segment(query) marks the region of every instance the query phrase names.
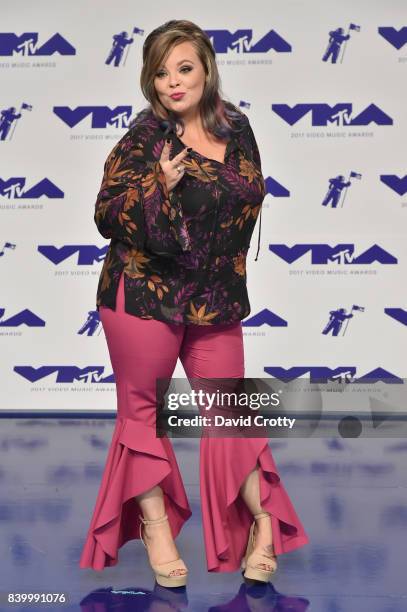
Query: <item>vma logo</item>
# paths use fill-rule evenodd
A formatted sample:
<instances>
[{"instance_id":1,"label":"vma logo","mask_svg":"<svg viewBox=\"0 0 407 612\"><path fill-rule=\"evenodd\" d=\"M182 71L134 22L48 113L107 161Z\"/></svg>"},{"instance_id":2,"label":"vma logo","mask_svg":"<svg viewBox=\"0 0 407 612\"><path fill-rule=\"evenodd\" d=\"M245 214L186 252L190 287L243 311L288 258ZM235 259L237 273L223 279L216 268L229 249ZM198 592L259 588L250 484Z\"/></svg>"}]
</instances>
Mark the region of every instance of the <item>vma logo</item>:
<instances>
[{"instance_id":1,"label":"vma logo","mask_svg":"<svg viewBox=\"0 0 407 612\"><path fill-rule=\"evenodd\" d=\"M77 254L77 265L93 265L95 262L98 263L104 259L109 245L100 248L95 245L66 245L59 248L52 245L38 245L38 251L54 264L57 265L62 262Z\"/></svg>"},{"instance_id":2,"label":"vma logo","mask_svg":"<svg viewBox=\"0 0 407 612\"><path fill-rule=\"evenodd\" d=\"M28 309L25 309L18 313L9 317L7 320L2 318L5 312L5 308L0 308L0 327L18 327L22 325L26 325L28 327L45 327L45 321L39 317L34 313Z\"/></svg>"},{"instance_id":3,"label":"vma logo","mask_svg":"<svg viewBox=\"0 0 407 612\"><path fill-rule=\"evenodd\" d=\"M114 374L104 376L104 366L89 366L81 368L72 365L62 366L50 366L40 366L38 369L31 366L14 366L14 371L31 383L37 382L54 374L56 383L72 383L76 381L89 384L100 383L114 383Z\"/></svg>"},{"instance_id":4,"label":"vma logo","mask_svg":"<svg viewBox=\"0 0 407 612\"><path fill-rule=\"evenodd\" d=\"M407 326L407 310L400 308L390 308L390 307L384 309L385 314L386 314L398 322L402 324Z\"/></svg>"},{"instance_id":5,"label":"vma logo","mask_svg":"<svg viewBox=\"0 0 407 612\"><path fill-rule=\"evenodd\" d=\"M11 177L11 178L4 180L0 178L0 196L10 199L37 199L43 196L50 198L64 198L64 192L48 179L46 178L43 179L35 185L29 188L25 188L26 182L26 177Z\"/></svg>"},{"instance_id":6,"label":"vma logo","mask_svg":"<svg viewBox=\"0 0 407 612\"><path fill-rule=\"evenodd\" d=\"M282 119L291 126L295 124L308 114L311 114L311 126L325 126L329 125L344 126L366 126L372 123L379 125L393 125L393 119L376 105L372 103L357 115L352 118L353 108L352 103L338 103L333 106L323 103L309 103L307 104L297 104L292 107L286 104L272 104L272 110Z\"/></svg>"},{"instance_id":7,"label":"vma logo","mask_svg":"<svg viewBox=\"0 0 407 612\"><path fill-rule=\"evenodd\" d=\"M359 255L354 255L355 245L344 243L332 247L326 244L298 244L291 247L283 244L270 244L268 249L289 264L294 263L308 253L311 253L311 264L315 264L319 265L323 264L334 263L344 265L369 265L376 262L382 264L397 264L397 258L378 245L375 244Z\"/></svg>"},{"instance_id":8,"label":"vma logo","mask_svg":"<svg viewBox=\"0 0 407 612\"><path fill-rule=\"evenodd\" d=\"M229 50L239 54L260 53L267 53L272 49L277 52L292 52L292 46L281 36L275 30L271 30L255 43L253 40L253 33L252 29L240 29L232 33L228 30L223 29L221 30L206 30L206 34L210 37L211 42L217 53L228 53Z\"/></svg>"},{"instance_id":9,"label":"vma logo","mask_svg":"<svg viewBox=\"0 0 407 612\"><path fill-rule=\"evenodd\" d=\"M270 194L274 197L290 197L290 192L288 188L287 188L272 177L266 177L265 182L266 194Z\"/></svg>"},{"instance_id":10,"label":"vma logo","mask_svg":"<svg viewBox=\"0 0 407 612\"><path fill-rule=\"evenodd\" d=\"M251 317L246 319L242 322L242 326L249 327L259 327L263 325L268 325L271 327L287 327L288 325L287 321L277 315L271 311L267 309L263 309L263 310Z\"/></svg>"},{"instance_id":11,"label":"vma logo","mask_svg":"<svg viewBox=\"0 0 407 612\"><path fill-rule=\"evenodd\" d=\"M287 369L282 367L265 367L264 370L273 377L283 382L288 383L299 378L309 378L311 383L318 383L325 384L329 382L335 382L348 384L353 383L370 383L382 382L388 384L403 384L403 379L398 377L382 368L379 367L360 377L356 377L357 368L353 366L342 366L334 368L330 368L322 366L295 366Z\"/></svg>"},{"instance_id":12,"label":"vma logo","mask_svg":"<svg viewBox=\"0 0 407 612\"><path fill-rule=\"evenodd\" d=\"M378 27L378 33L388 42L394 47L398 50L402 48L406 44L407 40L407 27L405 26L398 30L393 27Z\"/></svg>"},{"instance_id":13,"label":"vma logo","mask_svg":"<svg viewBox=\"0 0 407 612\"><path fill-rule=\"evenodd\" d=\"M401 178L396 175L388 174L390 175L380 175L380 180L388 187L394 191L401 196L405 195L407 192L407 175Z\"/></svg>"},{"instance_id":14,"label":"vma logo","mask_svg":"<svg viewBox=\"0 0 407 612\"><path fill-rule=\"evenodd\" d=\"M72 109L66 106L54 106L53 111L65 124L72 128L76 126L86 118L91 116L91 128L98 129L109 127L121 128L125 128L129 127L130 119L132 112L132 106L118 106L112 109L106 106L82 106Z\"/></svg>"},{"instance_id":15,"label":"vma logo","mask_svg":"<svg viewBox=\"0 0 407 612\"><path fill-rule=\"evenodd\" d=\"M19 36L14 33L0 33L0 56L11 56L15 55L26 56L51 56L57 53L60 55L76 55L76 49L63 37L58 33L54 34L49 40L40 45L38 43L39 34L35 32L28 32Z\"/></svg>"}]
</instances>

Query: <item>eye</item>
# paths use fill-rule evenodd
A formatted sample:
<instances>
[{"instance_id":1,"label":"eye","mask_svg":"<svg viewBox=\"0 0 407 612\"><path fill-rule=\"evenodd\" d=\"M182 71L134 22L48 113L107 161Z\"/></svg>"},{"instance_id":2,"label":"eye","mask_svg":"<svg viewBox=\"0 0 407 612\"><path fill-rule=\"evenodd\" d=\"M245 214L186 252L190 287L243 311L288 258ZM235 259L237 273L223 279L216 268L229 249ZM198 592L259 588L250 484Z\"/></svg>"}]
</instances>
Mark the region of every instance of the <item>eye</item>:
<instances>
[{"instance_id":1,"label":"eye","mask_svg":"<svg viewBox=\"0 0 407 612\"><path fill-rule=\"evenodd\" d=\"M193 69L192 68L191 66L187 66L185 65L180 69L182 73L183 71L187 72L189 72ZM165 75L165 72L163 71L158 71L160 72L156 73L156 77L160 78Z\"/></svg>"}]
</instances>

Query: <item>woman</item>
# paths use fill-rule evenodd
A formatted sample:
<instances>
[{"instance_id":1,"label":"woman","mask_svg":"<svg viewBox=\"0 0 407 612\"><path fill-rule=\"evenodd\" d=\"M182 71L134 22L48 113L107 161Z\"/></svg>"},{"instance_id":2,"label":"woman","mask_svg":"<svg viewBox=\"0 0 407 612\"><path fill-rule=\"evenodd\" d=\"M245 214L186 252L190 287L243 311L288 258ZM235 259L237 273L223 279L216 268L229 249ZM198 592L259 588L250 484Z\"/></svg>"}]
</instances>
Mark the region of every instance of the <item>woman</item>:
<instances>
[{"instance_id":1,"label":"woman","mask_svg":"<svg viewBox=\"0 0 407 612\"><path fill-rule=\"evenodd\" d=\"M241 322L250 312L246 286L246 254L265 192L258 148L247 117L229 102L221 100L215 54L208 36L194 23L175 19L154 30L144 41L141 89L151 105L142 111L109 155L95 209L95 221L101 234L110 241L97 291L97 305L103 325L116 382L118 402L118 416L80 566L101 570L118 562L118 549L130 539L142 538L159 585L180 586L186 583L187 569L173 541L191 512L173 450L168 437L155 437L156 378L171 378L179 356L188 378L244 378L243 336ZM275 555L295 549L309 542L279 477L266 439L224 438L203 437L200 442L200 484L203 525L208 571L227 572L243 568L247 577L267 581L277 567Z\"/></svg>"}]
</instances>

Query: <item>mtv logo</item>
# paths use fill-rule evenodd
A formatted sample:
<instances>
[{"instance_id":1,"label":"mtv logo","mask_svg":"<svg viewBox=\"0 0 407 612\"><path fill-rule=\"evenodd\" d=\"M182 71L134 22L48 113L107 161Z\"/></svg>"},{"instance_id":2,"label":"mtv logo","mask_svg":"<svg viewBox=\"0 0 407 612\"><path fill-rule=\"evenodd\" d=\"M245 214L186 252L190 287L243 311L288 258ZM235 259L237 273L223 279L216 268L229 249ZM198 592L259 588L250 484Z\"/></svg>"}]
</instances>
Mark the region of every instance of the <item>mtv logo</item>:
<instances>
[{"instance_id":1,"label":"mtv logo","mask_svg":"<svg viewBox=\"0 0 407 612\"><path fill-rule=\"evenodd\" d=\"M392 307L394 308L385 308L384 310L385 314L386 314L391 317L395 320L404 325L407 325L407 310L400 308L396 308Z\"/></svg>"},{"instance_id":2,"label":"mtv logo","mask_svg":"<svg viewBox=\"0 0 407 612\"><path fill-rule=\"evenodd\" d=\"M399 51L407 42L407 27L405 26L398 30L393 27L378 27L378 33L388 42Z\"/></svg>"},{"instance_id":3,"label":"mtv logo","mask_svg":"<svg viewBox=\"0 0 407 612\"><path fill-rule=\"evenodd\" d=\"M45 327L45 321L30 310L29 309L25 309L21 311L9 317L9 318L0 320L0 326L1 327L19 327L25 325L28 327ZM5 311L3 308L0 308L0 319L3 315Z\"/></svg>"},{"instance_id":4,"label":"mtv logo","mask_svg":"<svg viewBox=\"0 0 407 612\"><path fill-rule=\"evenodd\" d=\"M118 106L112 109L106 106L83 106L72 109L66 106L54 106L53 111L65 124L72 128L76 126L86 118L91 116L91 128L98 129L109 127L114 127L119 129L128 127L132 113L132 106Z\"/></svg>"},{"instance_id":5,"label":"mtv logo","mask_svg":"<svg viewBox=\"0 0 407 612\"><path fill-rule=\"evenodd\" d=\"M263 325L268 325L272 327L287 327L288 325L287 321L277 315L271 311L266 308L261 311L255 315L243 321L242 326L247 327L259 327Z\"/></svg>"},{"instance_id":6,"label":"mtv logo","mask_svg":"<svg viewBox=\"0 0 407 612\"><path fill-rule=\"evenodd\" d=\"M13 368L15 372L27 380L32 383L37 382L54 374L56 383L73 383L74 381L86 383L114 383L114 378L113 374L104 377L104 366L93 366L79 367L72 365L67 365L63 366L57 365L52 365L48 366L41 366L37 368L30 366L16 366Z\"/></svg>"},{"instance_id":7,"label":"mtv logo","mask_svg":"<svg viewBox=\"0 0 407 612\"><path fill-rule=\"evenodd\" d=\"M253 35L252 29L239 29L234 32L224 29L217 30L206 30L206 33L209 37L213 46L217 53L226 53L230 50L240 54L263 53L267 53L272 49L278 52L291 52L292 48L290 44L280 35L275 30L271 30L255 43L252 41Z\"/></svg>"},{"instance_id":8,"label":"mtv logo","mask_svg":"<svg viewBox=\"0 0 407 612\"><path fill-rule=\"evenodd\" d=\"M30 56L51 56L57 53L60 55L76 55L76 49L67 40L58 33L54 35L47 41L38 47L38 32L27 32L18 36L14 33L0 33L0 56L11 56L15 55Z\"/></svg>"},{"instance_id":9,"label":"mtv logo","mask_svg":"<svg viewBox=\"0 0 407 612\"><path fill-rule=\"evenodd\" d=\"M272 177L266 177L265 180L266 193L270 194L274 197L290 197L290 191L282 184Z\"/></svg>"},{"instance_id":10,"label":"mtv logo","mask_svg":"<svg viewBox=\"0 0 407 612\"><path fill-rule=\"evenodd\" d=\"M360 377L356 378L357 367L353 366L340 366L335 368L331 368L323 366L295 366L287 369L279 366L271 366L263 368L267 373L283 382L288 383L299 378L309 379L311 383L319 384L325 384L329 382L335 382L348 384L353 383L362 383L373 384L377 382L382 382L386 384L404 384L403 379L380 367L375 369Z\"/></svg>"},{"instance_id":11,"label":"mtv logo","mask_svg":"<svg viewBox=\"0 0 407 612\"><path fill-rule=\"evenodd\" d=\"M357 125L366 126L373 122L377 125L393 125L393 119L383 111L376 104L371 104L356 116L352 118L353 107L352 103L338 103L333 106L323 103L306 103L302 104L297 104L292 107L286 104L272 104L271 108L278 116L291 126L297 123L309 113L311 116L311 126L326 126L334 124L338 126Z\"/></svg>"},{"instance_id":12,"label":"mtv logo","mask_svg":"<svg viewBox=\"0 0 407 612\"><path fill-rule=\"evenodd\" d=\"M108 245L100 248L94 245L65 245L59 248L52 245L38 245L38 251L50 261L56 265L69 258L76 253L78 254L77 263L79 265L94 265L94 263L98 263L104 259L108 249Z\"/></svg>"},{"instance_id":13,"label":"mtv logo","mask_svg":"<svg viewBox=\"0 0 407 612\"><path fill-rule=\"evenodd\" d=\"M325 265L329 262L341 265L358 265L362 264L367 265L371 264L375 262L383 264L397 264L397 259L392 255L376 244L369 248L358 256L354 257L355 245L351 243L343 243L332 247L326 244L297 244L290 247L283 244L269 244L269 250L288 263L291 264L301 258L307 253L311 253L311 264Z\"/></svg>"},{"instance_id":14,"label":"mtv logo","mask_svg":"<svg viewBox=\"0 0 407 612\"><path fill-rule=\"evenodd\" d=\"M380 175L380 180L391 189L399 195L402 196L407 192L407 175L401 178L396 175Z\"/></svg>"},{"instance_id":15,"label":"mtv logo","mask_svg":"<svg viewBox=\"0 0 407 612\"><path fill-rule=\"evenodd\" d=\"M38 199L43 196L49 198L64 198L64 192L57 187L53 182L46 178L43 179L25 191L26 177L11 177L11 178L4 180L0 178L0 196L6 197L10 199Z\"/></svg>"}]
</instances>

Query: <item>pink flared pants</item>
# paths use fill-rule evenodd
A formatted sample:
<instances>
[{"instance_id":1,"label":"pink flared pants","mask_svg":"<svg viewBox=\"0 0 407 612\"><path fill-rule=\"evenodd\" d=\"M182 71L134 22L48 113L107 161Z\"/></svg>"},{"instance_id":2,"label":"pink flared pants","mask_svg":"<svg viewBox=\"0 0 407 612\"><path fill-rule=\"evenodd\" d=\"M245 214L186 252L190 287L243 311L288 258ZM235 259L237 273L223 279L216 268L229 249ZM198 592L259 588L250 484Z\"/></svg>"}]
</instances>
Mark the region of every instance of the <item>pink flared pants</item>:
<instances>
[{"instance_id":1,"label":"pink flared pants","mask_svg":"<svg viewBox=\"0 0 407 612\"><path fill-rule=\"evenodd\" d=\"M165 505L174 539L192 514L172 445L168 437L157 438L155 427L156 405L156 378L171 378L179 357L188 378L244 378L243 336L241 323L207 326L171 324L153 319L143 319L126 313L124 309L124 274L118 288L116 311L101 306L100 315L106 337L117 389L117 418L92 518L80 560L79 567L100 570L118 563L118 550L128 541L139 537L139 514L143 513L134 497L158 485L162 488ZM266 438L234 438L202 437L200 441L200 487L202 520L208 572L229 572L238 570L245 551L250 526L253 518L239 492L240 488L248 474L258 465L261 507L271 514L274 548L277 556L307 544L309 540L281 481Z\"/></svg>"}]
</instances>

